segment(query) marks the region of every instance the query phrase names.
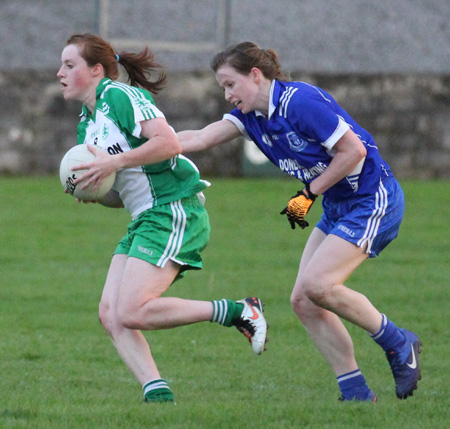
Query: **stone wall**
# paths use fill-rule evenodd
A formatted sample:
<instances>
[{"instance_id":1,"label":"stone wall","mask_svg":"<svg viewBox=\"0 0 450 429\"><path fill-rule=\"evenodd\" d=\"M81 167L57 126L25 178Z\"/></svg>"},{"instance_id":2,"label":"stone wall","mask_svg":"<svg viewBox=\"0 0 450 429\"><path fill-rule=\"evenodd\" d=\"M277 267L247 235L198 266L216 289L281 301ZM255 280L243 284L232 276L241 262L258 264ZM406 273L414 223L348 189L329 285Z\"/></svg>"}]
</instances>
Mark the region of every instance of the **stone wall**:
<instances>
[{"instance_id":1,"label":"stone wall","mask_svg":"<svg viewBox=\"0 0 450 429\"><path fill-rule=\"evenodd\" d=\"M363 0L259 0L256 8L255 2L238 0L208 0L208 8L203 0L181 0L165 2L153 0L80 0L75 2L71 0L0 0L0 154L0 174L54 174L65 151L74 144L80 106L76 103L64 103L56 77L62 48L69 35L78 32L96 32L112 42L117 50L136 50L148 45L158 59L171 73L168 87L156 101L176 130L201 127L219 118L229 109L209 69L209 61L214 54L230 44L250 39L263 47L276 49L284 70L294 78L317 84L327 90L366 128L374 135L383 155L400 177L450 177L450 67L450 10L448 0L378 0L374 3ZM239 175L248 171L240 142L236 141L229 146L191 155L205 175Z\"/></svg>"},{"instance_id":2,"label":"stone wall","mask_svg":"<svg viewBox=\"0 0 450 429\"><path fill-rule=\"evenodd\" d=\"M399 178L450 178L450 75L342 75L338 76L292 73L293 79L306 81L328 90L354 118L375 137L383 157L388 161ZM76 130L80 108L78 103L64 101L54 72L6 72L0 73L0 174L23 175L52 174L58 172L59 162L66 150L76 143ZM177 73L170 74L167 88L157 97L156 102L176 131L199 128L221 117L229 108L210 71L205 72ZM189 154L205 176L238 176L242 174L242 146L239 140L202 153Z\"/></svg>"}]
</instances>

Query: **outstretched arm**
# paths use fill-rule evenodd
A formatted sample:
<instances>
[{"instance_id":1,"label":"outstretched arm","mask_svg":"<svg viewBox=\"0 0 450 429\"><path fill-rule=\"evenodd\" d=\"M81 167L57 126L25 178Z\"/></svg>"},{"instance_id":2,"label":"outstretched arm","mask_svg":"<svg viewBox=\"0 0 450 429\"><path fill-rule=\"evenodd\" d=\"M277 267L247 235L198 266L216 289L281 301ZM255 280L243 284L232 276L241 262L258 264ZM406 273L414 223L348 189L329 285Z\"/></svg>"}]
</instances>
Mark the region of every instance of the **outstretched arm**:
<instances>
[{"instance_id":1,"label":"outstretched arm","mask_svg":"<svg viewBox=\"0 0 450 429\"><path fill-rule=\"evenodd\" d=\"M210 147L227 142L239 136L240 132L236 126L231 121L225 120L221 120L211 124L200 130L189 130L178 132L177 136L182 145L183 153L199 151L210 148Z\"/></svg>"}]
</instances>

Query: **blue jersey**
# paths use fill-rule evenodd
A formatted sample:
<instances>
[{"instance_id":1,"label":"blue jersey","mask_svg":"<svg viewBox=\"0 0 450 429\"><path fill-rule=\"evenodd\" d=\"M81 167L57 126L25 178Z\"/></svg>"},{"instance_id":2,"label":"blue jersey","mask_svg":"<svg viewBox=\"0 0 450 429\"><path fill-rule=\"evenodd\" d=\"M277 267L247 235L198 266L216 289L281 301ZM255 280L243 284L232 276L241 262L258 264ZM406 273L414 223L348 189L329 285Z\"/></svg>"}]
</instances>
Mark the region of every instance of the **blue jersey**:
<instances>
[{"instance_id":1,"label":"blue jersey","mask_svg":"<svg viewBox=\"0 0 450 429\"><path fill-rule=\"evenodd\" d=\"M284 171L305 183L309 183L326 170L335 155L334 144L351 128L360 139L367 150L367 155L350 174L326 191L323 196L328 199L337 201L357 195L371 195L377 191L382 177L392 176L390 168L379 154L378 149L371 135L356 123L350 115L324 90L303 82L283 82L275 80L272 83L268 116L255 110L244 115L238 108L223 116L238 127L242 134L252 140L260 149L268 159Z\"/></svg>"}]
</instances>

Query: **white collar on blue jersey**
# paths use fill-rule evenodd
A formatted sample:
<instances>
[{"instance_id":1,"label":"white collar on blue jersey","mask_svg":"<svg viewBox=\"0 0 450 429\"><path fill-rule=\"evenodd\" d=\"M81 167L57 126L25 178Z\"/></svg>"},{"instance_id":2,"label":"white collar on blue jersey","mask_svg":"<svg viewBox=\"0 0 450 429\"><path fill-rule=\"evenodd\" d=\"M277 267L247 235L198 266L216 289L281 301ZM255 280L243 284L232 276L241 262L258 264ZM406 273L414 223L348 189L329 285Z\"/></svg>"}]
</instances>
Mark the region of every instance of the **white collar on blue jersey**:
<instances>
[{"instance_id":1,"label":"white collar on blue jersey","mask_svg":"<svg viewBox=\"0 0 450 429\"><path fill-rule=\"evenodd\" d=\"M268 119L269 121L272 115L275 110L275 106L276 107L273 102L273 94L276 80L274 79L272 82L270 92L269 101L268 116L267 120ZM256 110L255 111L255 115L258 116L262 116L266 117L266 116L263 112Z\"/></svg>"}]
</instances>

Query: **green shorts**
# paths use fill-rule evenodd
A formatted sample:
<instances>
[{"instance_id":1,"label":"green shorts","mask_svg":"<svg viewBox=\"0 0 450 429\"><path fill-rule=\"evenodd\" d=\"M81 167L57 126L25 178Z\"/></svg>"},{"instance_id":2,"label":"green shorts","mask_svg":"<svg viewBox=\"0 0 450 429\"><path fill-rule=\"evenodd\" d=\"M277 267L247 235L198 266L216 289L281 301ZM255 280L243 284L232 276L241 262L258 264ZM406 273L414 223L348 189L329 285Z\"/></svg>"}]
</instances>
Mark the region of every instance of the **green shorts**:
<instances>
[{"instance_id":1,"label":"green shorts","mask_svg":"<svg viewBox=\"0 0 450 429\"><path fill-rule=\"evenodd\" d=\"M194 195L183 199L149 209L142 213L128 225L128 233L120 241L114 253L126 255L144 260L159 267L164 267L169 259L181 265L180 272L190 269L202 269L201 251L206 247L209 240L210 232L210 226L208 214L198 196Z\"/></svg>"}]
</instances>

